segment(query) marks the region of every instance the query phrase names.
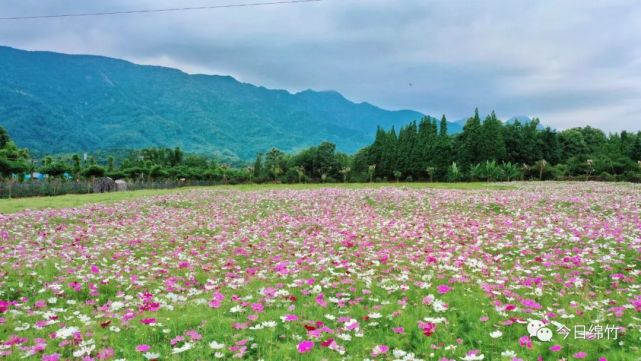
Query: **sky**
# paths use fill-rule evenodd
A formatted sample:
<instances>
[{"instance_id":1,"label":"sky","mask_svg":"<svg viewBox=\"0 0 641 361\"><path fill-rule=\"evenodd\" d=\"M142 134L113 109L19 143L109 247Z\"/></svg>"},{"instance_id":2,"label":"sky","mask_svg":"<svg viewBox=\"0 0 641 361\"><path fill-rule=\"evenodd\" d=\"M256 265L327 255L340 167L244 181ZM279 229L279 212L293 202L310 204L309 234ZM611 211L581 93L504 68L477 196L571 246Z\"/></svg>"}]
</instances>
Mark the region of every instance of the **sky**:
<instances>
[{"instance_id":1,"label":"sky","mask_svg":"<svg viewBox=\"0 0 641 361\"><path fill-rule=\"evenodd\" d=\"M0 44L23 49L110 56L138 63L169 66L191 73L230 75L241 81L296 92L307 89L339 91L349 99L358 102L365 101L389 109L410 109L437 116L445 113L450 121L468 117L476 107L485 114L493 110L504 119L517 115L536 116L546 125L559 129L588 125L608 131L641 130L641 1L600 0L323 0L311 3L247 7L164 13L38 20L0 21ZM146 9L250 3L270 0L1 0L0 17Z\"/></svg>"}]
</instances>

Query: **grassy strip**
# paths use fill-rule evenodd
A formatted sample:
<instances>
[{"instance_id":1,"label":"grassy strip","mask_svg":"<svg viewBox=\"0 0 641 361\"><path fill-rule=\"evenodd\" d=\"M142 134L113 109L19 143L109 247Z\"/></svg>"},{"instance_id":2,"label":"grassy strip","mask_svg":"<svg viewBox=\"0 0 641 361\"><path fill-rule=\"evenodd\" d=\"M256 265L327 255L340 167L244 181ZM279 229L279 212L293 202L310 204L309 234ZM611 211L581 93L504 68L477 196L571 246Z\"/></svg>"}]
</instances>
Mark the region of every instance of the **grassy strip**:
<instances>
[{"instance_id":1,"label":"grassy strip","mask_svg":"<svg viewBox=\"0 0 641 361\"><path fill-rule=\"evenodd\" d=\"M29 209L31 210L51 208L70 208L92 203L100 203L134 199L142 197L169 194L194 189L208 189L253 191L283 189L292 189L299 190L329 188L344 188L348 189L379 188L393 186L419 188L451 189L466 190L489 189L513 189L512 185L501 185L476 182L478 183L345 183L323 184L246 184L231 186L199 187L172 189L160 189L94 194L75 194L47 197L36 197L13 199L0 199L0 213L9 214Z\"/></svg>"}]
</instances>

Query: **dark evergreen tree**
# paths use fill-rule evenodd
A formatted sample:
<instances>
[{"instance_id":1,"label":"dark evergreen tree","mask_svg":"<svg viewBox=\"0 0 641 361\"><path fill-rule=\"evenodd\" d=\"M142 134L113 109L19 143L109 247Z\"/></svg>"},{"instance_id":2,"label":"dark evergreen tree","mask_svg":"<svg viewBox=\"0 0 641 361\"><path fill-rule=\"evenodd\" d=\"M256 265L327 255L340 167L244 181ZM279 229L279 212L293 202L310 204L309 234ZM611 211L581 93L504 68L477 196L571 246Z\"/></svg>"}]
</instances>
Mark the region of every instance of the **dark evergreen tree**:
<instances>
[{"instance_id":1,"label":"dark evergreen tree","mask_svg":"<svg viewBox=\"0 0 641 361\"><path fill-rule=\"evenodd\" d=\"M630 149L629 154L630 159L634 161L641 161L641 133L636 136L636 139Z\"/></svg>"},{"instance_id":2,"label":"dark evergreen tree","mask_svg":"<svg viewBox=\"0 0 641 361\"><path fill-rule=\"evenodd\" d=\"M503 161L506 157L506 153L505 142L503 136L503 123L498 119L493 111L490 115L486 117L482 125L480 144L480 156L479 160L486 160Z\"/></svg>"},{"instance_id":3,"label":"dark evergreen tree","mask_svg":"<svg viewBox=\"0 0 641 361\"><path fill-rule=\"evenodd\" d=\"M262 177L263 173L263 169L262 162L263 155L260 153L258 153L255 160L253 170L254 174L254 178L258 180Z\"/></svg>"},{"instance_id":4,"label":"dark evergreen tree","mask_svg":"<svg viewBox=\"0 0 641 361\"><path fill-rule=\"evenodd\" d=\"M481 146L482 148L482 126L478 110L477 108L473 117L468 119L459 138L458 160L461 168L465 169L472 165L480 163L482 159Z\"/></svg>"}]
</instances>

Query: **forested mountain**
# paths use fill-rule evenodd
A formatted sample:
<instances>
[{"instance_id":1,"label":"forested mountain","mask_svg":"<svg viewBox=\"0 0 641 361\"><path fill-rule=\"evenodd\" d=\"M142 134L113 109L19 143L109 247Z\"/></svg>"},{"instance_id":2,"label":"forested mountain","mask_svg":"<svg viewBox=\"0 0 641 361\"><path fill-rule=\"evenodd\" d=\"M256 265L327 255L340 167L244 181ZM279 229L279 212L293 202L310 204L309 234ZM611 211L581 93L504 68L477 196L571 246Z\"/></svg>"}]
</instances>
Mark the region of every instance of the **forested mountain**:
<instances>
[{"instance_id":1,"label":"forested mountain","mask_svg":"<svg viewBox=\"0 0 641 361\"><path fill-rule=\"evenodd\" d=\"M145 147L179 146L186 151L209 154L217 152L246 159L274 147L287 151L294 151L326 140L335 143L340 150L351 153L369 143L375 134L376 126L397 127L424 116L415 111L387 111L366 103L355 104L334 91L317 92L309 90L294 94L281 90L272 90L240 82L229 76L190 75L171 68L137 65L126 61L96 56L69 55L47 52L29 52L0 46L0 124L8 130L18 145L39 154L68 153L109 149L139 149Z\"/></svg>"}]
</instances>

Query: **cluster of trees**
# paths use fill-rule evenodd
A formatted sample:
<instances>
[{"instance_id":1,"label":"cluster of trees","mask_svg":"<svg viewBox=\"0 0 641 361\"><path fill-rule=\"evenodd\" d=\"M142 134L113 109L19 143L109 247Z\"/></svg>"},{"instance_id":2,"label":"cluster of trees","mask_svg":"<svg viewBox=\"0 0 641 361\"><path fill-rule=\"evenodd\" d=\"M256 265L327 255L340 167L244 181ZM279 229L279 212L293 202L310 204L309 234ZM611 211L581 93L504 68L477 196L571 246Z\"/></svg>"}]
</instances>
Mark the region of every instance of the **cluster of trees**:
<instances>
[{"instance_id":1,"label":"cluster of trees","mask_svg":"<svg viewBox=\"0 0 641 361\"><path fill-rule=\"evenodd\" d=\"M345 153L337 152L335 144L323 141L320 145L308 148L292 155L287 154L277 149L273 148L265 154L258 154L251 170L253 175L253 182L264 182L277 181L289 183L302 182L325 182L350 181L351 166L352 158Z\"/></svg>"},{"instance_id":2,"label":"cluster of trees","mask_svg":"<svg viewBox=\"0 0 641 361\"><path fill-rule=\"evenodd\" d=\"M238 183L246 180L249 175L247 170L242 168L233 168L226 164L220 164L213 159L200 155L186 154L177 146L173 149L167 148L148 148L130 151L127 156L118 159L113 156L108 156L105 161L98 163L92 155L86 158L76 154L54 158L50 156L45 157L35 169L50 179L61 178L75 181L93 179L106 176L116 179L126 179L139 182L151 182L163 180L196 180L230 182Z\"/></svg>"},{"instance_id":3,"label":"cluster of trees","mask_svg":"<svg viewBox=\"0 0 641 361\"><path fill-rule=\"evenodd\" d=\"M0 176L3 178L10 178L14 174L22 174L30 170L29 154L28 150L18 148L14 142L11 139L8 133L4 128L0 127Z\"/></svg>"},{"instance_id":4,"label":"cluster of trees","mask_svg":"<svg viewBox=\"0 0 641 361\"><path fill-rule=\"evenodd\" d=\"M34 179L36 173L44 174L48 180L56 179L68 181L92 180L103 176L140 182L152 182L162 180L192 180L228 183L257 182L272 182L295 183L299 182L398 181L468 181L472 180L505 181L520 179L584 179L641 181L641 132L633 133L626 132L607 134L593 127L574 128L558 132L541 126L538 119L525 122L514 121L507 124L499 120L493 112L481 121L478 111L468 119L461 133L449 135L445 115L439 120L427 117L402 127L399 131L378 129L373 143L352 155L338 152L334 144L325 142L293 154L288 154L274 148L268 152L258 154L254 163L235 167L204 155L186 154L179 148L148 148L105 157L101 160L76 154L55 157L47 156L40 160L30 158L28 150L18 148L4 129L0 127L0 176L11 183L29 178Z\"/></svg>"},{"instance_id":5,"label":"cluster of trees","mask_svg":"<svg viewBox=\"0 0 641 361\"><path fill-rule=\"evenodd\" d=\"M427 180L450 181L479 180L545 179L577 179L588 178L604 180L618 180L641 181L641 133L622 132L607 135L600 130L590 127L568 129L560 132L548 128L542 128L538 119L522 123L517 120L508 124L501 122L493 112L482 121L476 109L475 115L467 120L462 132L454 135L448 135L445 116L438 122L434 119L426 117L418 123L413 122L396 132L394 128L388 131L378 128L374 143L362 149L354 156L352 167L356 174L382 180Z\"/></svg>"}]
</instances>

